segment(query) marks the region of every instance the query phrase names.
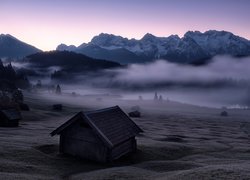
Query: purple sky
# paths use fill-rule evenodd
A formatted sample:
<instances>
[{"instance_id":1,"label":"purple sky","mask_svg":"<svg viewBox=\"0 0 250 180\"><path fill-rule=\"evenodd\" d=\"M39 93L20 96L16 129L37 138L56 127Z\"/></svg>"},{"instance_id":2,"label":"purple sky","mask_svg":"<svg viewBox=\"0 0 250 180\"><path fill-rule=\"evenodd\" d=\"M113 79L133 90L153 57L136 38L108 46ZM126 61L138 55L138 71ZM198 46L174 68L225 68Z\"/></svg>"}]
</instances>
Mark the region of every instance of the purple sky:
<instances>
[{"instance_id":1,"label":"purple sky","mask_svg":"<svg viewBox=\"0 0 250 180\"><path fill-rule=\"evenodd\" d=\"M93 36L100 34L101 32L110 33L126 37L139 39L148 32L158 36L168 36L172 34L177 34L182 37L185 32L189 30L198 30L203 32L210 29L230 31L237 35L250 39L250 0L155 0L0 0L0 33L11 34L19 39L35 46L43 50L50 50L55 49L57 45L61 43L79 45L84 42L89 42Z\"/></svg>"}]
</instances>

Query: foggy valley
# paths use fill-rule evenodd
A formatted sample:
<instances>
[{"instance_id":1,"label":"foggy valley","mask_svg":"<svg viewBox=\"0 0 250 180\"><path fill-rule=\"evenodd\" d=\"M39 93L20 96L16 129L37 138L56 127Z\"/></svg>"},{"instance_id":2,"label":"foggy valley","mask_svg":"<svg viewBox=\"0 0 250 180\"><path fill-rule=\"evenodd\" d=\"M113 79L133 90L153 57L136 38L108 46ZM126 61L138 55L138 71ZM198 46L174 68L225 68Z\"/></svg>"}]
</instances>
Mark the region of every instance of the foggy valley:
<instances>
[{"instance_id":1,"label":"foggy valley","mask_svg":"<svg viewBox=\"0 0 250 180\"><path fill-rule=\"evenodd\" d=\"M249 165L249 146L250 124L249 120L250 114L249 108L250 104L250 56L233 55L229 54L216 55L208 59L201 59L193 61L166 59L167 58L142 59L133 63L121 63L90 57L83 54L65 50L61 51L52 51L39 52L20 58L2 58L0 66L0 89L0 116L1 152L3 156L0 160L0 167L5 166L0 172L1 176L11 179L52 179L56 177L60 179L125 179L176 179L209 179L214 176L224 179L228 179L228 171L234 179L250 178ZM112 145L117 136L120 140L116 145ZM13 153L16 157L13 163ZM32 167L34 172L29 172Z\"/></svg>"},{"instance_id":2,"label":"foggy valley","mask_svg":"<svg viewBox=\"0 0 250 180\"><path fill-rule=\"evenodd\" d=\"M20 73L26 75L34 86L40 79L45 87L60 84L64 93L70 94L74 92L80 95L102 94L119 95L121 99L125 99L138 100L139 95L145 100L152 100L155 92L162 95L165 100L167 99L180 102L202 106L206 106L219 108L224 106L229 107L247 107L249 104L250 70L249 72L250 60L247 56L240 58L228 56L216 56L207 65L195 66L187 64L178 64L162 60L156 60L153 62L142 64L133 64L110 69L83 72L69 71L63 69L63 66L52 65L45 69L29 63L20 61L12 62L12 66ZM66 74L62 76L52 76L56 73L62 71ZM44 88L44 93L48 91Z\"/></svg>"},{"instance_id":3,"label":"foggy valley","mask_svg":"<svg viewBox=\"0 0 250 180\"><path fill-rule=\"evenodd\" d=\"M0 34L0 179L14 180L143 180L250 180L250 23L246 17L250 17L250 0L212 0L208 1L192 0L160 0L156 1L134 0L120 1L114 0L70 1L62 0L58 1L0 0L1 29Z\"/></svg>"}]
</instances>

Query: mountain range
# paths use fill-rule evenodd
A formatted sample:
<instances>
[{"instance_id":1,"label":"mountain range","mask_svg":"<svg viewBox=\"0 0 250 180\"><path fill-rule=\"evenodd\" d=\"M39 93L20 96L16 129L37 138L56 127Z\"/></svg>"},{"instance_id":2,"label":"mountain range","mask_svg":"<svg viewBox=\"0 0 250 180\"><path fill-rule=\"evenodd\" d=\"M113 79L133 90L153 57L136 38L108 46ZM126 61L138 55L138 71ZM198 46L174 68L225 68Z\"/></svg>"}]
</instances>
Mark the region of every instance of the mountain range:
<instances>
[{"instance_id":1,"label":"mountain range","mask_svg":"<svg viewBox=\"0 0 250 180\"><path fill-rule=\"evenodd\" d=\"M28 55L36 53L42 51L37 48L21 41L14 37L8 34L0 34L0 58L22 58Z\"/></svg>"},{"instance_id":2,"label":"mountain range","mask_svg":"<svg viewBox=\"0 0 250 180\"><path fill-rule=\"evenodd\" d=\"M88 43L84 43L78 47L74 46L69 46L62 44L57 47L57 50L67 50L85 54L91 57L100 58L115 61L124 64L134 62L141 62L150 61L156 59L166 59L173 62L203 64L207 60L217 55L250 56L250 41L241 37L237 36L230 32L210 30L203 33L196 31L189 31L181 38L175 34L168 37L157 37L151 34L146 34L141 40L122 38L124 37L101 33L100 35L96 36Z\"/></svg>"},{"instance_id":3,"label":"mountain range","mask_svg":"<svg viewBox=\"0 0 250 180\"><path fill-rule=\"evenodd\" d=\"M139 40L125 38L111 34L102 33L95 37L88 43L84 43L77 47L73 45L68 46L64 44L61 44L55 49L59 51L71 51L83 54L92 58L109 60L123 64L148 62L157 59L165 59L172 62L196 64L202 64L213 57L217 55L246 56L250 56L250 41L241 37L237 36L230 32L211 30L203 33L196 31L188 31L182 38L176 35L172 35L167 37L157 37L149 33ZM41 51L34 47L20 41L10 35L0 35L0 57L23 57Z\"/></svg>"}]
</instances>

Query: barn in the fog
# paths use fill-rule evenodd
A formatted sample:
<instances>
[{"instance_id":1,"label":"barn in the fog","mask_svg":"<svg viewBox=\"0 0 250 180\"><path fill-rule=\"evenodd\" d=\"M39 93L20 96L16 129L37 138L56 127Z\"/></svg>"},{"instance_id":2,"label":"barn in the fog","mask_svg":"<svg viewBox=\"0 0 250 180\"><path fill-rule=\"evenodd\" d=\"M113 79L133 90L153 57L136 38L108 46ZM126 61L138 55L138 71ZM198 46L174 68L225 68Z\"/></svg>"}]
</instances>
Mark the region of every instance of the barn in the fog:
<instances>
[{"instance_id":1,"label":"barn in the fog","mask_svg":"<svg viewBox=\"0 0 250 180\"><path fill-rule=\"evenodd\" d=\"M60 144L59 149L61 153L69 154L83 158L101 162L108 162L117 159L126 154L136 151L136 141L135 136L141 132L144 132L117 106L113 107L94 111L84 112L80 112L73 117L65 123L59 127L50 134L53 136L59 133L60 137Z\"/></svg>"},{"instance_id":2,"label":"barn in the fog","mask_svg":"<svg viewBox=\"0 0 250 180\"><path fill-rule=\"evenodd\" d=\"M17 127L19 124L19 120L21 120L21 113L15 109L2 109L4 110L0 110L0 126L3 127Z\"/></svg>"}]
</instances>

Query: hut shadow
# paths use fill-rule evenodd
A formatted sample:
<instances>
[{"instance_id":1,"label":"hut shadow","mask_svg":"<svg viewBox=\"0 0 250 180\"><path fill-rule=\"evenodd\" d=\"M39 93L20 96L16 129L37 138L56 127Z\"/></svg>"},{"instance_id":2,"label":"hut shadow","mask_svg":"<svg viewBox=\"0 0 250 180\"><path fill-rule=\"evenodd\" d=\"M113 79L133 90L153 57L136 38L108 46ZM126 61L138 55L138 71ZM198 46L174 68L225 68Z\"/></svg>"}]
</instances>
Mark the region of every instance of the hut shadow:
<instances>
[{"instance_id":1,"label":"hut shadow","mask_svg":"<svg viewBox=\"0 0 250 180\"><path fill-rule=\"evenodd\" d=\"M96 167L96 169L99 169L115 167L128 166L137 164L149 161L154 161L173 160L177 160L186 156L188 156L194 154L194 150L189 147L181 145L180 146L172 147L163 147L147 146L139 145L137 151L129 154L125 155L118 159L110 162L103 163L85 159L79 158L79 157L66 154L63 154L59 153L59 146L54 144L46 144L48 145L36 146L35 149L36 149L43 153L52 158L56 158L59 161L63 162L67 162L67 164L80 164L84 166L87 166Z\"/></svg>"}]
</instances>

